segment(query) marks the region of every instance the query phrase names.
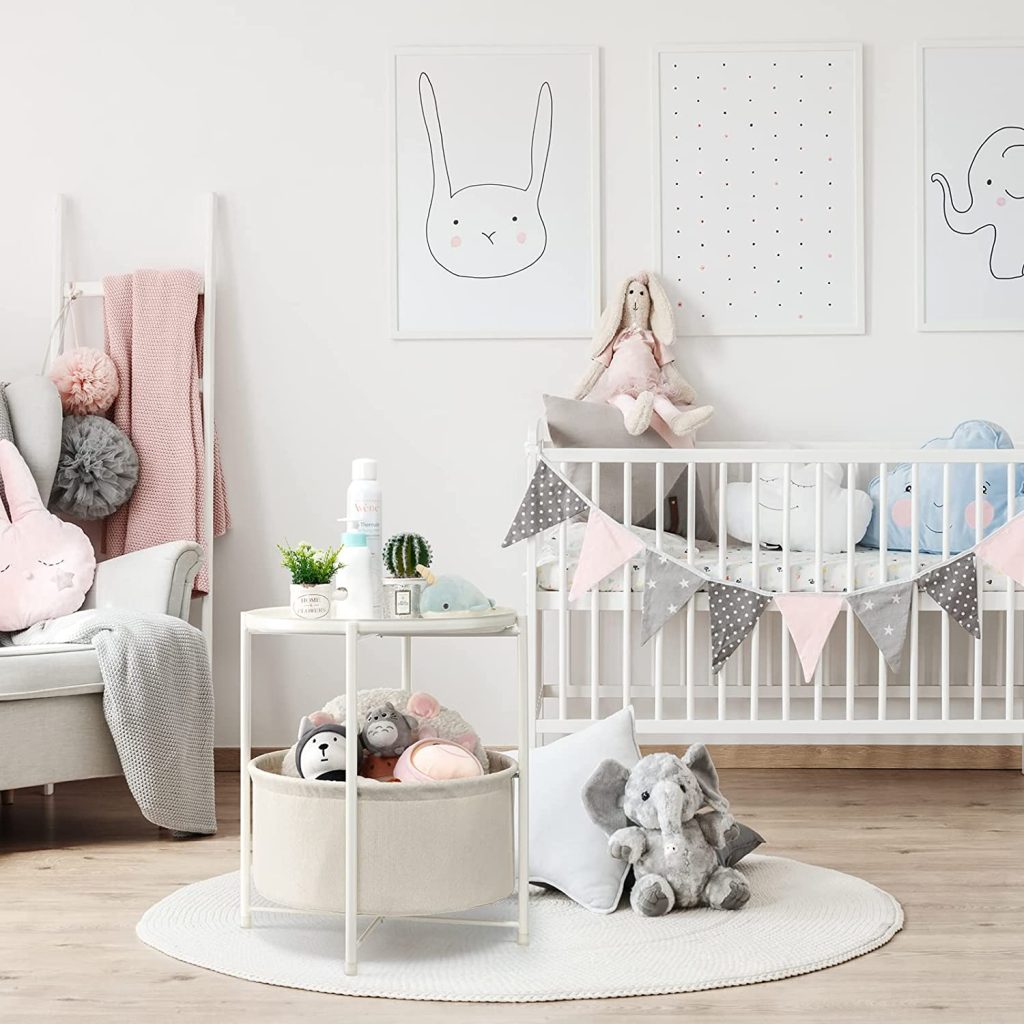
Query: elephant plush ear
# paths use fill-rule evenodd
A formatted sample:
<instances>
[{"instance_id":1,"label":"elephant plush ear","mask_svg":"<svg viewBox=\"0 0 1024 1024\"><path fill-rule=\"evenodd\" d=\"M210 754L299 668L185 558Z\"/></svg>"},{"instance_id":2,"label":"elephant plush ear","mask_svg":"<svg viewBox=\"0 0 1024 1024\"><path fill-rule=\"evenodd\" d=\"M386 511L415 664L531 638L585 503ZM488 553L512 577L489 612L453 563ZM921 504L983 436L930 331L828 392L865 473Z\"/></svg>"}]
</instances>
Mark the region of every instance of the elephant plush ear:
<instances>
[{"instance_id":1,"label":"elephant plush ear","mask_svg":"<svg viewBox=\"0 0 1024 1024\"><path fill-rule=\"evenodd\" d=\"M714 810L727 814L729 810L729 804L720 791L720 785L717 771L705 744L694 744L688 748L682 760L697 780L704 794L707 805Z\"/></svg>"},{"instance_id":2,"label":"elephant plush ear","mask_svg":"<svg viewBox=\"0 0 1024 1024\"><path fill-rule=\"evenodd\" d=\"M607 759L601 762L584 785L582 795L584 807L592 821L609 835L630 824L622 808L622 802L629 773L627 768L614 759Z\"/></svg>"}]
</instances>

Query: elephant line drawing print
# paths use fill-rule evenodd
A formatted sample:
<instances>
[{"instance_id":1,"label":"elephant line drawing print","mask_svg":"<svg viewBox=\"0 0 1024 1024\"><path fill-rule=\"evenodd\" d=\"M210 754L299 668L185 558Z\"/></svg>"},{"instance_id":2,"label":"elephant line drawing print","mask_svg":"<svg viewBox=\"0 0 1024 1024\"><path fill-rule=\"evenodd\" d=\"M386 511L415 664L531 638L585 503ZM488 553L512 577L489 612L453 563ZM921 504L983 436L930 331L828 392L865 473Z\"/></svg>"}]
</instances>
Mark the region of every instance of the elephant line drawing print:
<instances>
[{"instance_id":1,"label":"elephant line drawing print","mask_svg":"<svg viewBox=\"0 0 1024 1024\"><path fill-rule=\"evenodd\" d=\"M530 177L525 187L491 181L465 185L453 190L435 91L429 75L421 71L418 81L420 107L429 145L432 176L431 195L425 222L426 244L433 261L456 278L487 279L507 277L522 272L537 263L547 250L547 227L540 211L540 201L552 140L553 110L552 89L546 80L538 90L530 148Z\"/></svg>"},{"instance_id":2,"label":"elephant line drawing print","mask_svg":"<svg viewBox=\"0 0 1024 1024\"><path fill-rule=\"evenodd\" d=\"M990 133L978 148L971 161L967 173L968 204L962 208L957 206L949 181L943 173L934 172L929 179L941 187L944 219L949 228L958 234L971 235L991 227L992 240L989 252L989 272L996 280L1012 280L1024 277L1024 127L1004 126Z\"/></svg>"}]
</instances>

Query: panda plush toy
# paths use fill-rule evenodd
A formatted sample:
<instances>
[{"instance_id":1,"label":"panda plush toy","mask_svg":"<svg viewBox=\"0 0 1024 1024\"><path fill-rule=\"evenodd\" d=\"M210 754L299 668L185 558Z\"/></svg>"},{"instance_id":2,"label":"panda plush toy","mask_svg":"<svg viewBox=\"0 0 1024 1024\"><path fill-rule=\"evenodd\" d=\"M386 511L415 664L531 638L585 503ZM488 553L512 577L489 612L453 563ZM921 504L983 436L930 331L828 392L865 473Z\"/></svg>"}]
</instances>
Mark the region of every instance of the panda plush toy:
<instances>
[{"instance_id":1,"label":"panda plush toy","mask_svg":"<svg viewBox=\"0 0 1024 1024\"><path fill-rule=\"evenodd\" d=\"M296 749L296 766L301 777L325 781L346 781L346 726L332 723L313 725L308 718L302 718Z\"/></svg>"}]
</instances>

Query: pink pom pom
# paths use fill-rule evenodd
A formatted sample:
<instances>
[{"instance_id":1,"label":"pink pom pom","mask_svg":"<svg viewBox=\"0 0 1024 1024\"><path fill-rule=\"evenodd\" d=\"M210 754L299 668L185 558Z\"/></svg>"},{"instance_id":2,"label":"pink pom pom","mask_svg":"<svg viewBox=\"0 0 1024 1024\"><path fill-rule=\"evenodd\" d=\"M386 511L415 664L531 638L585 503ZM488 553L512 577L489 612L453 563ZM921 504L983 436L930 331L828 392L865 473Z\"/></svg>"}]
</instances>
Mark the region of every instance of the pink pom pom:
<instances>
[{"instance_id":1,"label":"pink pom pom","mask_svg":"<svg viewBox=\"0 0 1024 1024\"><path fill-rule=\"evenodd\" d=\"M424 692L418 692L411 695L408 700L406 710L411 714L420 719L429 719L435 717L440 709L439 703L435 697Z\"/></svg>"},{"instance_id":2,"label":"pink pom pom","mask_svg":"<svg viewBox=\"0 0 1024 1024\"><path fill-rule=\"evenodd\" d=\"M113 361L101 350L82 346L67 352L55 360L50 372L50 378L59 392L65 414L72 415L88 415L105 413L111 406L119 393L118 377Z\"/></svg>"}]
</instances>

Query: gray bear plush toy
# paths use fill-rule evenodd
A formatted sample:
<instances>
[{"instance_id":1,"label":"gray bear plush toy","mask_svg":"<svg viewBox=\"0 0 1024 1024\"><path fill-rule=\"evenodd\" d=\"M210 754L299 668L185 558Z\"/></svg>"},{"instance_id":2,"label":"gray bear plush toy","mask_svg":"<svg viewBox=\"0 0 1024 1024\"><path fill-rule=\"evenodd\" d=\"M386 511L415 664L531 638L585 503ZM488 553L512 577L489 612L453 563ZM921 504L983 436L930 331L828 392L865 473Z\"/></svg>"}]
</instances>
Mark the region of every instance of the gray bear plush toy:
<instances>
[{"instance_id":1,"label":"gray bear plush toy","mask_svg":"<svg viewBox=\"0 0 1024 1024\"><path fill-rule=\"evenodd\" d=\"M749 883L736 868L723 865L720 853L734 839L738 827L729 811L729 803L720 793L717 771L704 744L691 745L682 759L667 752L644 756L631 771L613 759L602 761L583 788L583 803L591 819L608 834L610 855L626 861L634 867L635 880L630 899L634 911L645 916L661 916L676 907L708 906L715 909L740 909L750 898ZM712 808L708 813L697 814L705 806Z\"/></svg>"},{"instance_id":2,"label":"gray bear plush toy","mask_svg":"<svg viewBox=\"0 0 1024 1024\"><path fill-rule=\"evenodd\" d=\"M368 711L361 735L362 744L369 754L381 757L397 757L417 739L419 725L418 720L397 710L393 703L389 701Z\"/></svg>"}]
</instances>

